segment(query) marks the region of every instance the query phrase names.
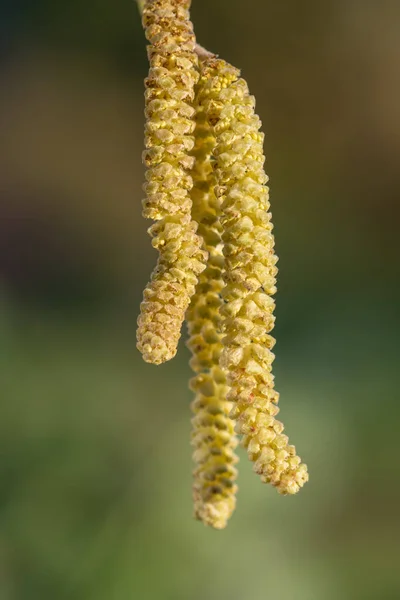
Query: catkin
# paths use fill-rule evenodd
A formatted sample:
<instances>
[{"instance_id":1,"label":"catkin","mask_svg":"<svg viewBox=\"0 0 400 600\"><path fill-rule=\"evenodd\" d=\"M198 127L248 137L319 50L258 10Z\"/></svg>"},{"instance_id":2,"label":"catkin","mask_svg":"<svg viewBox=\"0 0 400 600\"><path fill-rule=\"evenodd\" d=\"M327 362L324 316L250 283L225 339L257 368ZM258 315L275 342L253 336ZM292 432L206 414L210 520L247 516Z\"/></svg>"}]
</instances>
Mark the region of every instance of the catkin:
<instances>
[{"instance_id":1,"label":"catkin","mask_svg":"<svg viewBox=\"0 0 400 600\"><path fill-rule=\"evenodd\" d=\"M255 102L238 70L221 60L210 57L202 62L202 73L208 93L206 105L207 117L216 138L216 146L214 150L216 182L215 193L221 204L225 263L222 314L224 334L220 365L227 371L229 384L228 399L233 402L232 418L236 421L236 432L242 435L242 442L262 481L272 483L281 494L295 494L308 479L307 467L303 464L283 431L283 424L276 419L279 394L275 391L272 371L274 338L270 334L274 325L274 302L272 297L276 291L277 258L275 254L267 183L268 179L264 172L263 135L260 131L260 119L254 112Z\"/></svg>"},{"instance_id":2,"label":"catkin","mask_svg":"<svg viewBox=\"0 0 400 600\"><path fill-rule=\"evenodd\" d=\"M153 247L159 251L158 263L145 290L138 322L137 345L145 361L156 364L169 360L176 354L182 323L200 274L205 268L206 253L201 249L202 240L196 233L197 226L191 217L191 206L190 191L192 187L192 179L189 172L193 166L194 159L190 154L194 144L193 134L194 128L194 86L198 80L198 61L195 51L195 39L192 25L189 19L190 0L148 0L144 5L142 21L149 42L148 51L150 66L149 75L145 82L145 113L146 117L144 162L148 168L144 188L147 197L143 202L143 215L156 221L149 229Z\"/></svg>"},{"instance_id":3,"label":"catkin","mask_svg":"<svg viewBox=\"0 0 400 600\"><path fill-rule=\"evenodd\" d=\"M237 487L235 483L237 472L234 466L238 460L234 451L237 445L233 422L229 415L232 405L227 399L228 388L225 373L218 364L222 349L222 318L220 314L222 303L221 292L224 285L222 274L223 262L220 215L220 204L214 193L215 181L211 159L215 144L215 138L206 119L204 108L207 92L201 79L197 86L195 99L196 113L195 145L192 153L195 159L192 175L194 184L192 189L193 217L199 224L198 231L204 241L204 247L209 256L206 269L200 276L196 291L186 316L189 334L188 346L192 353L191 366L197 375L191 379L190 386L196 395L192 404L192 444L194 448L193 496L195 517L204 523L218 529L224 528L235 508Z\"/></svg>"}]
</instances>

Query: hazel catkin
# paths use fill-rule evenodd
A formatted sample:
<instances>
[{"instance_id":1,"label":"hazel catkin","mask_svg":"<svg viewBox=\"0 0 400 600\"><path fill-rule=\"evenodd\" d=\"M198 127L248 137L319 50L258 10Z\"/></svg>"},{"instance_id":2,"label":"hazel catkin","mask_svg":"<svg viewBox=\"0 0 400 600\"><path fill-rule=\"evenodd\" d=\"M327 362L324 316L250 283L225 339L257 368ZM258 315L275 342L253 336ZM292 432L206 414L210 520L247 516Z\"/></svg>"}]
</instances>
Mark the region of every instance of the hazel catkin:
<instances>
[{"instance_id":1,"label":"hazel catkin","mask_svg":"<svg viewBox=\"0 0 400 600\"><path fill-rule=\"evenodd\" d=\"M159 256L157 265L145 290L138 323L137 346L146 362L159 364L175 356L183 321L186 316L189 335L187 345L192 354L190 365L195 374L189 384L195 395L192 403L193 489L194 515L203 523L217 529L224 528L236 506L236 449L238 435L262 481L271 484L282 494L296 494L308 479L308 471L285 434L283 424L277 419L279 395L275 389L272 370L275 340L273 336L277 268L266 174L264 170L263 138L260 119L255 113L255 102L239 70L197 45L189 16L190 0L137 0L148 42L149 74L145 82L145 150L142 158L147 167L143 215L155 222L148 230Z\"/></svg>"},{"instance_id":2,"label":"hazel catkin","mask_svg":"<svg viewBox=\"0 0 400 600\"><path fill-rule=\"evenodd\" d=\"M205 115L204 106L207 92L201 78L196 88L195 104L196 112L195 145L192 154L195 159L192 175L194 185L191 193L193 204L192 216L199 224L198 231L204 241L204 248L209 256L206 268L200 275L198 284L186 317L189 334L188 346L192 352L191 367L198 374L190 381L190 387L196 393L192 405L192 444L194 448L193 496L195 517L204 523L218 529L225 527L229 518L235 509L237 486L235 482L237 475L235 465L238 459L234 451L237 445L233 422L229 415L233 404L227 398L228 387L225 373L218 364L222 349L222 319L220 310L223 303L221 293L224 284L222 274L223 262L220 215L220 203L213 192L216 184L211 158L216 141Z\"/></svg>"},{"instance_id":3,"label":"hazel catkin","mask_svg":"<svg viewBox=\"0 0 400 600\"><path fill-rule=\"evenodd\" d=\"M260 132L261 123L254 111L255 102L238 70L221 59L207 58L202 61L202 74L209 92L206 109L207 117L216 138L215 156L216 196L220 199L225 261L222 315L224 334L220 365L227 371L229 386L228 399L233 402L232 418L236 421L236 431L243 436L242 442L262 481L270 483L282 494L295 494L308 479L307 467L303 464L283 431L283 424L276 419L279 394L275 391L272 371L274 338L270 334L274 325L274 302L272 298L276 291L277 258L275 254L266 175L264 171L263 136Z\"/></svg>"},{"instance_id":4,"label":"hazel catkin","mask_svg":"<svg viewBox=\"0 0 400 600\"><path fill-rule=\"evenodd\" d=\"M189 16L190 1L186 0L147 0L144 5L142 19L149 45L148 54L150 65L149 75L145 82L145 113L146 117L144 162L148 168L144 188L147 197L143 202L143 215L156 221L149 229L153 247L159 251L158 263L144 292L140 315L138 319L137 345L145 361L156 364L169 360L175 355L186 310L194 293L198 277L205 267L206 253L201 249L202 241L196 232L197 226L191 217L191 206L190 191L192 187L192 179L189 173L194 160L189 154L193 148L194 114L193 101L195 84L198 80L198 61L195 51L195 40Z\"/></svg>"}]
</instances>

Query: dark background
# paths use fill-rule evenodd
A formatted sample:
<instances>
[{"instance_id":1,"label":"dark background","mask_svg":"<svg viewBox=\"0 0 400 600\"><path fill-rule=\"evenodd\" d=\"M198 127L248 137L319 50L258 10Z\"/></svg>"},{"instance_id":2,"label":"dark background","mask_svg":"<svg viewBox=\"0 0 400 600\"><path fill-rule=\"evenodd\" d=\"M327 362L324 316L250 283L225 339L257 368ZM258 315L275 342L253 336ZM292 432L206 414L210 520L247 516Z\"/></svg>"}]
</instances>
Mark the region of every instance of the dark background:
<instances>
[{"instance_id":1,"label":"dark background","mask_svg":"<svg viewBox=\"0 0 400 600\"><path fill-rule=\"evenodd\" d=\"M144 38L134 0L2 0L0 19L0 585L0 600L265 600L397 600L400 596L399 553L399 316L400 68L400 2L387 0L193 0L192 15L200 42L241 68L255 96L266 134L266 150L279 265L275 369L283 422L310 471L310 481L297 497L283 498L259 481L241 450L238 508L226 531L215 532L192 520L188 352L183 345L175 361L157 368L143 363L135 347L135 326L142 290L156 259L141 214L143 119L143 82L147 69Z\"/></svg>"}]
</instances>

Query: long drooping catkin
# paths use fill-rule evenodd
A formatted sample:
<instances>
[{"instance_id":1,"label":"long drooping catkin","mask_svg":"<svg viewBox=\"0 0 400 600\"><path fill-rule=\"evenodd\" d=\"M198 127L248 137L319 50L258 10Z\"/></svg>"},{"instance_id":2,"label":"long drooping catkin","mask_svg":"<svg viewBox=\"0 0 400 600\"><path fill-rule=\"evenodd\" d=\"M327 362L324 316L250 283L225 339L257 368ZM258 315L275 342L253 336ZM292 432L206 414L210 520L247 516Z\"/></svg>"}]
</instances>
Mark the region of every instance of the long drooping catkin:
<instances>
[{"instance_id":1,"label":"long drooping catkin","mask_svg":"<svg viewBox=\"0 0 400 600\"><path fill-rule=\"evenodd\" d=\"M221 311L225 336L223 340L224 347L220 364L228 373L229 392L228 397L234 404L231 416L236 420L236 431L243 435L243 442L256 471L264 482L272 483L283 494L296 493L308 479L307 468L296 454L295 447L290 445L287 436L283 434L283 424L276 419L278 394L274 389L272 370L273 354L271 350L275 342L270 334L274 324L273 310L277 268L268 195L267 178L264 171L263 136L259 131L261 123L254 111L255 102L239 72L222 60L210 58L203 61L202 73L208 93L206 105L207 117L217 141L214 153L216 164L216 196L221 200L225 267L224 276L225 286L221 291L224 303Z\"/></svg>"},{"instance_id":2,"label":"long drooping catkin","mask_svg":"<svg viewBox=\"0 0 400 600\"><path fill-rule=\"evenodd\" d=\"M189 173L195 159L189 155L194 143L193 136L194 126L193 113L194 86L198 79L198 60L194 51L195 41L192 25L189 19L190 0L147 0L144 6L142 19L149 42L148 51L150 66L149 76L146 80L145 103L146 124L144 161L147 166L145 190L147 197L143 202L143 215L157 222L149 228L153 247L159 251L159 261L145 290L138 323L137 344L145 361L158 364L170 359L175 355L185 314L196 286L199 274L205 267L206 254L201 248L201 239L196 233L197 225L191 218L191 206L190 191L192 187L192 179Z\"/></svg>"},{"instance_id":3,"label":"long drooping catkin","mask_svg":"<svg viewBox=\"0 0 400 600\"><path fill-rule=\"evenodd\" d=\"M200 275L196 291L186 316L190 336L187 344L192 352L191 366L197 374L190 382L191 389L196 393L192 406L192 444L195 449L193 456L195 467L193 474L193 496L195 517L204 523L218 529L224 528L235 508L237 487L235 483L237 473L234 465L239 461L234 451L237 444L233 420L228 416L233 405L227 398L228 387L225 374L219 365L222 348L222 334L220 309L222 305L221 291L224 285L222 274L223 262L220 215L220 204L214 193L215 181L211 159L216 143L203 108L208 93L201 78L195 96L196 116L195 143L193 154L195 162L192 174L194 184L192 189L193 217L199 224L198 231L204 241L204 247L209 256L206 270Z\"/></svg>"}]
</instances>

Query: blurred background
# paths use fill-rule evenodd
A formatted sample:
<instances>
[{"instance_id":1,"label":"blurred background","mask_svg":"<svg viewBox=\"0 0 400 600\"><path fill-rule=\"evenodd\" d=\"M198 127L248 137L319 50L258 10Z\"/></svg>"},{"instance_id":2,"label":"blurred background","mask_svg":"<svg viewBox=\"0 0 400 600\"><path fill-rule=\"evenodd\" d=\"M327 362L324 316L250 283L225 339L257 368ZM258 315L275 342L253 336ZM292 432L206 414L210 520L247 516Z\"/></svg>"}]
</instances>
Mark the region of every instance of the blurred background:
<instances>
[{"instance_id":1,"label":"blurred background","mask_svg":"<svg viewBox=\"0 0 400 600\"><path fill-rule=\"evenodd\" d=\"M400 414L398 375L399 302L400 82L400 2L393 0L282 0L193 0L192 16L200 42L241 68L255 96L266 134L266 151L280 272L278 281L275 373L281 397L281 417L310 471L310 481L298 496L283 499L270 487L261 484L241 451L238 508L226 531L215 532L192 520L189 367L184 343L175 361L157 368L144 364L135 347L135 326L142 291L156 258L145 229L150 225L141 218L143 118L143 79L148 71L144 37L134 0L0 0L0 40L0 600L203 600L337 600L395 600L400 598L399 432Z\"/></svg>"}]
</instances>

